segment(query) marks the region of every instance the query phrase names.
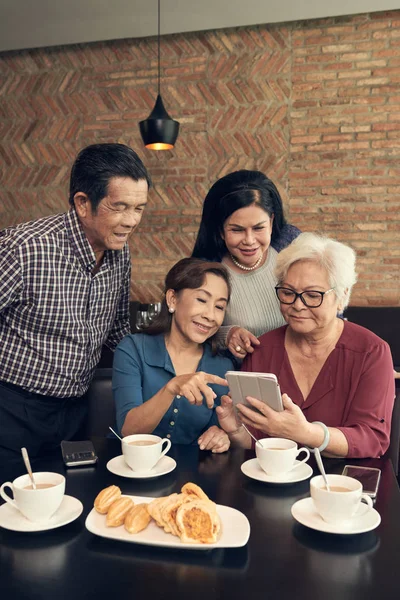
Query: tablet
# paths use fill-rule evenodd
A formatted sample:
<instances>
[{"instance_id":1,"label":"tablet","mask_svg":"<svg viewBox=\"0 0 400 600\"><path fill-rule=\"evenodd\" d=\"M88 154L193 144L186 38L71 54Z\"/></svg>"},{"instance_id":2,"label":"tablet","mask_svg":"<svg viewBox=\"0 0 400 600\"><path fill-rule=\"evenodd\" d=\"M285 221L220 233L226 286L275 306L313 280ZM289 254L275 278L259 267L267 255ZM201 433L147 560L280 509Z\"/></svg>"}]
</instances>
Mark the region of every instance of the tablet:
<instances>
[{"instance_id":1,"label":"tablet","mask_svg":"<svg viewBox=\"0 0 400 600\"><path fill-rule=\"evenodd\" d=\"M262 373L235 371L228 371L225 376L228 382L232 399L234 405L241 403L254 409L246 400L247 395L262 401L274 410L279 412L283 410L280 388L276 376L270 373Z\"/></svg>"}]
</instances>

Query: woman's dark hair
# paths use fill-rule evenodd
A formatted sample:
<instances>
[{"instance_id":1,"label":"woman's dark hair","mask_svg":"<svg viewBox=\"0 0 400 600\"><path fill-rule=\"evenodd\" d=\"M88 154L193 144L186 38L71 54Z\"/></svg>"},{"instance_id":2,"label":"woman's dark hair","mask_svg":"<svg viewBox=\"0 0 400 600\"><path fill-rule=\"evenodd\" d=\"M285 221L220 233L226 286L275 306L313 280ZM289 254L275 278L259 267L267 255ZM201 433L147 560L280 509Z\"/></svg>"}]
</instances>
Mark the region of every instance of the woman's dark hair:
<instances>
[{"instance_id":1,"label":"woman's dark hair","mask_svg":"<svg viewBox=\"0 0 400 600\"><path fill-rule=\"evenodd\" d=\"M281 231L286 222L283 212L282 199L274 183L265 175L259 171L240 170L231 173L217 180L210 189L204 201L201 221L192 256L208 260L221 261L227 250L225 243L221 236L225 222L235 211L253 204L260 206L269 216L274 216L271 241L278 239Z\"/></svg>"},{"instance_id":2,"label":"woman's dark hair","mask_svg":"<svg viewBox=\"0 0 400 600\"><path fill-rule=\"evenodd\" d=\"M93 212L96 212L100 201L107 195L110 179L117 177L127 177L136 181L145 180L150 188L151 180L146 168L137 154L129 147L123 144L115 143L104 143L87 146L80 151L72 167L70 179L69 204L74 207L74 197L76 193L83 192L88 196Z\"/></svg>"},{"instance_id":3,"label":"woman's dark hair","mask_svg":"<svg viewBox=\"0 0 400 600\"><path fill-rule=\"evenodd\" d=\"M200 288L203 284L207 273L213 274L223 279L227 285L228 291L228 302L231 294L231 286L228 271L223 265L215 262L211 262L196 258L184 258L175 264L168 273L165 280L164 294L159 315L150 326L146 328L145 333L151 335L156 335L169 332L171 328L172 318L173 315L169 312L165 296L166 292L171 289L178 293L185 289L195 289ZM215 344L212 343L213 350L215 353ZM213 338L209 338L208 342L213 342Z\"/></svg>"}]
</instances>

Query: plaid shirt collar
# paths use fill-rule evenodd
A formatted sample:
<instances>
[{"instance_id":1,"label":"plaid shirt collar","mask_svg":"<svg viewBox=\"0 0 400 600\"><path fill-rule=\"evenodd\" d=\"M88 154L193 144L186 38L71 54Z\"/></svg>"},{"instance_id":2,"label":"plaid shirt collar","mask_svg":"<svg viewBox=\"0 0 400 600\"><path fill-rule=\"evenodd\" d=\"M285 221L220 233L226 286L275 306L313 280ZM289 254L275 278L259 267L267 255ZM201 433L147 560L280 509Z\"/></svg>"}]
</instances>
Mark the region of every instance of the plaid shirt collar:
<instances>
[{"instance_id":1,"label":"plaid shirt collar","mask_svg":"<svg viewBox=\"0 0 400 600\"><path fill-rule=\"evenodd\" d=\"M66 213L64 219L66 232L72 248L78 259L86 270L92 271L96 265L96 256L88 240L74 208L72 208ZM106 250L104 256L103 267L111 268L116 265L122 254L122 250Z\"/></svg>"}]
</instances>

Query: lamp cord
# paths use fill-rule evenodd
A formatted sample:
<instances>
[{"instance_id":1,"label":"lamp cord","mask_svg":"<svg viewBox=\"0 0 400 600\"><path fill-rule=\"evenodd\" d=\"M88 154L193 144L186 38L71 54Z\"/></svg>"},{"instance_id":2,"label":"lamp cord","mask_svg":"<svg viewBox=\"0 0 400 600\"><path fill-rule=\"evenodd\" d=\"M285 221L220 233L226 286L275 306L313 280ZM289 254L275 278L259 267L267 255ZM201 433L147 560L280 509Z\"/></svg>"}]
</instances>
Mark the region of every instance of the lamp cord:
<instances>
[{"instance_id":1,"label":"lamp cord","mask_svg":"<svg viewBox=\"0 0 400 600\"><path fill-rule=\"evenodd\" d=\"M160 0L158 0L158 95L160 95Z\"/></svg>"}]
</instances>

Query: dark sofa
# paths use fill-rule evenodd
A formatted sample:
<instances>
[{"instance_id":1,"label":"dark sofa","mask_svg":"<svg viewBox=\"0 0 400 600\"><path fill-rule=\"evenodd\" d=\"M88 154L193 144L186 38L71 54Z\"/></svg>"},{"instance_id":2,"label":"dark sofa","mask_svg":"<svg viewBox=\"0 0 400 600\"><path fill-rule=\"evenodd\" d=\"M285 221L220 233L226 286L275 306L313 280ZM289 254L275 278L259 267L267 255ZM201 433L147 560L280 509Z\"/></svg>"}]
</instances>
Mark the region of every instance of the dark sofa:
<instances>
[{"instance_id":1,"label":"dark sofa","mask_svg":"<svg viewBox=\"0 0 400 600\"><path fill-rule=\"evenodd\" d=\"M358 324L372 331L387 342L391 349L395 369L400 371L400 307L354 307L347 308L344 316L350 321Z\"/></svg>"}]
</instances>

